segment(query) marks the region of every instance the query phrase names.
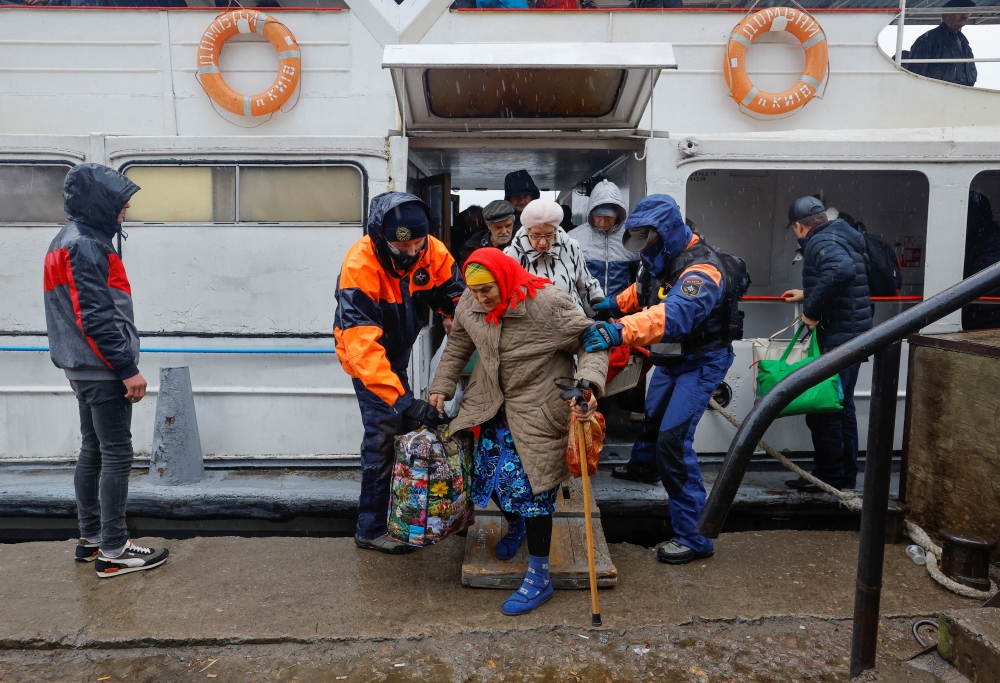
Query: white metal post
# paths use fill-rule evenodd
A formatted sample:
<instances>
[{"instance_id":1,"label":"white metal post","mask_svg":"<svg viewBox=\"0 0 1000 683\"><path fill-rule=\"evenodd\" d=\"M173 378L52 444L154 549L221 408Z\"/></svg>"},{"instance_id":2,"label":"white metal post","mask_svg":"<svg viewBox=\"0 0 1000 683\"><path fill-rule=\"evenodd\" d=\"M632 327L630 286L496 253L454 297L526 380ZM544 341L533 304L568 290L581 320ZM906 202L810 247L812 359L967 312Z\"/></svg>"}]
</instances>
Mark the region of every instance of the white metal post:
<instances>
[{"instance_id":1,"label":"white metal post","mask_svg":"<svg viewBox=\"0 0 1000 683\"><path fill-rule=\"evenodd\" d=\"M896 47L894 60L897 66L901 66L903 38L905 20L906 0L900 0L900 12L897 26Z\"/></svg>"}]
</instances>

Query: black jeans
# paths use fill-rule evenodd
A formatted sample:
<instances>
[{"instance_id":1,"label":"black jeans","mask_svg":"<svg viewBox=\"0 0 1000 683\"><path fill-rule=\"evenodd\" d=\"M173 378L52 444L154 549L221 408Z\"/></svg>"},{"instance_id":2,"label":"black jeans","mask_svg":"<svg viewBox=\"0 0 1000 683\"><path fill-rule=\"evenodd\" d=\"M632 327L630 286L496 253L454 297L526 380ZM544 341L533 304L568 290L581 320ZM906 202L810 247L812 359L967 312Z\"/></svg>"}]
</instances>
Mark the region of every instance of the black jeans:
<instances>
[{"instance_id":1,"label":"black jeans","mask_svg":"<svg viewBox=\"0 0 1000 683\"><path fill-rule=\"evenodd\" d=\"M854 488L858 471L857 460L859 439L854 394L860 368L860 362L845 369L840 374L844 395L843 412L806 415L806 422L811 432L814 449L814 476L834 486Z\"/></svg>"},{"instance_id":2,"label":"black jeans","mask_svg":"<svg viewBox=\"0 0 1000 683\"><path fill-rule=\"evenodd\" d=\"M123 381L113 380L88 381L70 380L71 385L78 399L81 425L82 443L74 478L80 533L80 537L92 540L100 539L100 548L107 553L116 553L128 542L129 534L126 524L126 509L129 480L134 455L131 434L132 403L125 398L126 390Z\"/></svg>"}]
</instances>

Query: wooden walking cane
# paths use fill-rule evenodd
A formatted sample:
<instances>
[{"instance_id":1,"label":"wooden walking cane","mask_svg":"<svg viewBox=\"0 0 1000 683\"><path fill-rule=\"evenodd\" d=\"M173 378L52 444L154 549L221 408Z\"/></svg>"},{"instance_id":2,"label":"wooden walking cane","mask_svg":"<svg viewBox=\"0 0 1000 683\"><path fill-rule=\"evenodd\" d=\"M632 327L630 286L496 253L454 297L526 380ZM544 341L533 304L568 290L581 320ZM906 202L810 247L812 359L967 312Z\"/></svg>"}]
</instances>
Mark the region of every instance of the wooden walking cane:
<instances>
[{"instance_id":1,"label":"wooden walking cane","mask_svg":"<svg viewBox=\"0 0 1000 683\"><path fill-rule=\"evenodd\" d=\"M599 604L596 570L591 505L591 494L590 489L585 431L585 427L581 421L575 420L580 459L586 530L585 528L592 609L592 626L597 627L602 626ZM585 405L581 398L576 400L580 406Z\"/></svg>"},{"instance_id":2,"label":"wooden walking cane","mask_svg":"<svg viewBox=\"0 0 1000 683\"><path fill-rule=\"evenodd\" d=\"M582 422L571 417L571 421L576 421L576 436L580 461L583 495L583 503L585 518L585 528L592 607L592 625L596 627L602 626L599 606L591 506L591 498L587 457L585 428ZM582 406L586 405L583 390L590 387L584 379L578 382L572 378L566 377L559 377L554 380L557 387L562 390L561 399L567 401L573 401L578 405ZM559 380L569 380L563 383Z\"/></svg>"}]
</instances>

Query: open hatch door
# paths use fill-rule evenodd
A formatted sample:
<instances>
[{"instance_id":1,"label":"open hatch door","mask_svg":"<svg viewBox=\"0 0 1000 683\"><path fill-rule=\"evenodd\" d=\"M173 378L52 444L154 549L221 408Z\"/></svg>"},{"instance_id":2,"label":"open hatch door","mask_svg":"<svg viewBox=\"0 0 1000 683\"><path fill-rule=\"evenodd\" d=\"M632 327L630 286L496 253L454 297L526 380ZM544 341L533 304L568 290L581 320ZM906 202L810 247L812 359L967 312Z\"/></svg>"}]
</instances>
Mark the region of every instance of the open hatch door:
<instances>
[{"instance_id":1,"label":"open hatch door","mask_svg":"<svg viewBox=\"0 0 1000 683\"><path fill-rule=\"evenodd\" d=\"M436 44L386 45L382 67L390 69L407 132L524 131L635 130L649 100L652 89L662 69L677 69L670 43L510 43L504 44Z\"/></svg>"}]
</instances>

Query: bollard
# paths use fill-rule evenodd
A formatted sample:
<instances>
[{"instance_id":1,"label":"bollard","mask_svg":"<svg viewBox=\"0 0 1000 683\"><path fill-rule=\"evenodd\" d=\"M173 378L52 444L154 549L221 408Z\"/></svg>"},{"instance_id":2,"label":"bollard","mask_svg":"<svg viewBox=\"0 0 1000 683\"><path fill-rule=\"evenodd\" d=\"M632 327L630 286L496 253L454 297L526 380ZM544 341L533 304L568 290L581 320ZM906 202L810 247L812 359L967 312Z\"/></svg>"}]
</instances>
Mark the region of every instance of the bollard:
<instances>
[{"instance_id":1,"label":"bollard","mask_svg":"<svg viewBox=\"0 0 1000 683\"><path fill-rule=\"evenodd\" d=\"M202 480L205 476L203 455L201 447L189 370L188 366L160 367L160 385L157 399L153 441L150 462L149 478L152 483L163 485L179 485L195 483Z\"/></svg>"},{"instance_id":2,"label":"bollard","mask_svg":"<svg viewBox=\"0 0 1000 683\"><path fill-rule=\"evenodd\" d=\"M944 575L959 583L981 591L989 591L991 585L989 576L990 552L997 547L997 542L974 533L949 529L940 529L938 533L942 540L941 570Z\"/></svg>"}]
</instances>

